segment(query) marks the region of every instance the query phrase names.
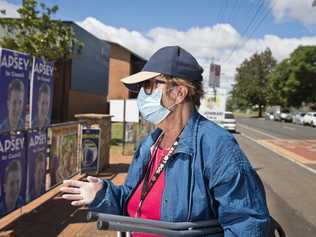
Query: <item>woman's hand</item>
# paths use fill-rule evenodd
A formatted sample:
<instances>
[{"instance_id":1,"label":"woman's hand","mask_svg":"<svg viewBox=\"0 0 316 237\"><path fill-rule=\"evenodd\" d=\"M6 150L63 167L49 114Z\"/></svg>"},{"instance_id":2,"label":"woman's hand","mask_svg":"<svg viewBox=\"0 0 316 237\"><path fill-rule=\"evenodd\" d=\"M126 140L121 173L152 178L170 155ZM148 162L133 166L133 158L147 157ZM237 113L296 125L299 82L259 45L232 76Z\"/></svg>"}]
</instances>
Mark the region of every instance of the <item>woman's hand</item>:
<instances>
[{"instance_id":1,"label":"woman's hand","mask_svg":"<svg viewBox=\"0 0 316 237\"><path fill-rule=\"evenodd\" d=\"M98 191L102 189L103 185L103 183L101 179L94 177L88 176L87 178L88 182L79 181L75 180L64 180L63 185L59 190L67 194L62 194L62 198L69 200L72 200L71 205L76 206L88 205L91 204L95 197Z\"/></svg>"}]
</instances>

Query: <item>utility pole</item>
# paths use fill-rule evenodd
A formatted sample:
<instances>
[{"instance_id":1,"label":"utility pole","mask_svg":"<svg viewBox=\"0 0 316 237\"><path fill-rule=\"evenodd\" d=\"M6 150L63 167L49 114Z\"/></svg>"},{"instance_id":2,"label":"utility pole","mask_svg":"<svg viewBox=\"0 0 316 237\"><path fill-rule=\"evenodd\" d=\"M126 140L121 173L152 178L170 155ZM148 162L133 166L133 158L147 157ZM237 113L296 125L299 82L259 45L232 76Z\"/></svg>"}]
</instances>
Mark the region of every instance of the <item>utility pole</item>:
<instances>
[{"instance_id":1,"label":"utility pole","mask_svg":"<svg viewBox=\"0 0 316 237\"><path fill-rule=\"evenodd\" d=\"M215 74L212 74L212 69L213 69L215 73L215 70L214 57L211 58L210 72L209 81L212 82L212 86L211 84L213 91L214 95L213 99L215 103L216 101L216 91L215 78Z\"/></svg>"},{"instance_id":2,"label":"utility pole","mask_svg":"<svg viewBox=\"0 0 316 237\"><path fill-rule=\"evenodd\" d=\"M314 0L312 4L313 7L316 7L316 0Z\"/></svg>"}]
</instances>

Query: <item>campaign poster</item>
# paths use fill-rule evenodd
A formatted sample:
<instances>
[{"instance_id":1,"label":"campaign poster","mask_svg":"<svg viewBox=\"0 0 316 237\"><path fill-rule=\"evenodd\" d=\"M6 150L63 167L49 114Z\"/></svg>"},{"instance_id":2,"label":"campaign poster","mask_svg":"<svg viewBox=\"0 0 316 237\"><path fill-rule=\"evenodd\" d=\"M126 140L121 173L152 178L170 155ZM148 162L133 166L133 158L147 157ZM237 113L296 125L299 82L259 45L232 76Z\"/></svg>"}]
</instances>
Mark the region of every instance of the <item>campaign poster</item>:
<instances>
[{"instance_id":1,"label":"campaign poster","mask_svg":"<svg viewBox=\"0 0 316 237\"><path fill-rule=\"evenodd\" d=\"M84 172L88 173L97 172L100 152L99 153L100 141L100 129L83 129L82 132L82 140L81 142L82 150L81 171Z\"/></svg>"},{"instance_id":2,"label":"campaign poster","mask_svg":"<svg viewBox=\"0 0 316 237\"><path fill-rule=\"evenodd\" d=\"M79 145L78 147L79 139L79 124L73 124L71 125L67 125L57 126L49 128L50 130L50 139L51 143L50 148L50 180L51 186L61 183L65 179L67 179L79 172L79 162L78 164L79 156Z\"/></svg>"},{"instance_id":3,"label":"campaign poster","mask_svg":"<svg viewBox=\"0 0 316 237\"><path fill-rule=\"evenodd\" d=\"M27 184L26 201L29 202L33 200L41 195L45 192L46 182L46 175L47 153L47 134L46 130L41 130L37 131L35 130L31 130L27 132Z\"/></svg>"},{"instance_id":4,"label":"campaign poster","mask_svg":"<svg viewBox=\"0 0 316 237\"><path fill-rule=\"evenodd\" d=\"M10 131L23 129L25 126L25 119L27 112L27 106L29 98L29 78L31 70L32 63L32 59L29 55L6 49L0 48L0 117L0 133Z\"/></svg>"},{"instance_id":5,"label":"campaign poster","mask_svg":"<svg viewBox=\"0 0 316 237\"><path fill-rule=\"evenodd\" d=\"M211 89L206 91L205 95L201 101L201 105L199 109L199 112L208 119L215 122L222 123L224 119L225 109L226 111L226 106L227 94L225 89L222 89L218 88L215 90Z\"/></svg>"},{"instance_id":6,"label":"campaign poster","mask_svg":"<svg viewBox=\"0 0 316 237\"><path fill-rule=\"evenodd\" d=\"M26 141L24 133L20 132L19 134L13 135L8 135L0 134L0 218L5 215L14 210L23 206L25 202L26 182L26 160L25 145Z\"/></svg>"},{"instance_id":7,"label":"campaign poster","mask_svg":"<svg viewBox=\"0 0 316 237\"><path fill-rule=\"evenodd\" d=\"M40 58L34 58L32 72L32 77L30 89L31 101L30 100L31 110L30 114L31 120L31 128L44 128L49 126L51 122L52 105L53 89L53 76L54 66L53 62L46 61Z\"/></svg>"}]
</instances>

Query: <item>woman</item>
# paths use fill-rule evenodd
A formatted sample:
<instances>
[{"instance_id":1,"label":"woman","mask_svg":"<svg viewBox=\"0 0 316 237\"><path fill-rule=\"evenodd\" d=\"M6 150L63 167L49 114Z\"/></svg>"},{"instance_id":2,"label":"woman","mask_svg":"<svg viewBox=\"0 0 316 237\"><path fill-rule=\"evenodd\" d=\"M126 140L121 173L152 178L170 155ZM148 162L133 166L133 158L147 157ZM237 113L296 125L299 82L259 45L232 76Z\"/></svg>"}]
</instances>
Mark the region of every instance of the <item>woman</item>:
<instances>
[{"instance_id":1,"label":"woman","mask_svg":"<svg viewBox=\"0 0 316 237\"><path fill-rule=\"evenodd\" d=\"M157 128L142 141L135 154L124 185L116 186L110 182L93 177L88 177L88 182L75 181L69 180L64 182L64 186L61 190L67 193L62 196L66 199L72 200L72 205L88 205L92 210L101 212L174 222L207 220L217 218L224 230L225 236L269 236L270 220L262 184L252 167L232 135L214 123L201 116L196 109L200 104L200 99L203 95L202 84L202 69L192 55L176 45L159 49L147 62L142 71L121 81L131 90L140 90L137 99L138 107L143 117L150 122L156 124ZM149 236L135 234L132 236Z\"/></svg>"}]
</instances>

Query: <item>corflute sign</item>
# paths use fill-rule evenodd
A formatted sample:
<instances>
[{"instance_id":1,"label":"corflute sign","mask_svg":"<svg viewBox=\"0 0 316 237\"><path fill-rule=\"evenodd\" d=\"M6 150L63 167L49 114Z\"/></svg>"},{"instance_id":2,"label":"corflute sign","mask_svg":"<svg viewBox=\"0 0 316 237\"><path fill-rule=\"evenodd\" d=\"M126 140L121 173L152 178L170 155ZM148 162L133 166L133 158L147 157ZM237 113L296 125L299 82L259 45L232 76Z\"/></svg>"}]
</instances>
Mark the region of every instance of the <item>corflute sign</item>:
<instances>
[{"instance_id":1,"label":"corflute sign","mask_svg":"<svg viewBox=\"0 0 316 237\"><path fill-rule=\"evenodd\" d=\"M0 200L0 217L20 207L25 204L26 176L26 171L25 167L26 163L26 154L25 137L24 133L20 133L16 135L8 135L0 134Z\"/></svg>"},{"instance_id":2,"label":"corflute sign","mask_svg":"<svg viewBox=\"0 0 316 237\"><path fill-rule=\"evenodd\" d=\"M0 132L3 132L23 129L25 126L25 118L27 111L27 105L29 93L29 81L31 69L31 58L29 55L10 50L4 49L0 49Z\"/></svg>"},{"instance_id":3,"label":"corflute sign","mask_svg":"<svg viewBox=\"0 0 316 237\"><path fill-rule=\"evenodd\" d=\"M53 69L54 67L52 62L46 61L40 58L34 58L33 71L31 83L31 113L30 111L31 117L31 128L45 128L49 126L51 122L52 105L53 87Z\"/></svg>"}]
</instances>

